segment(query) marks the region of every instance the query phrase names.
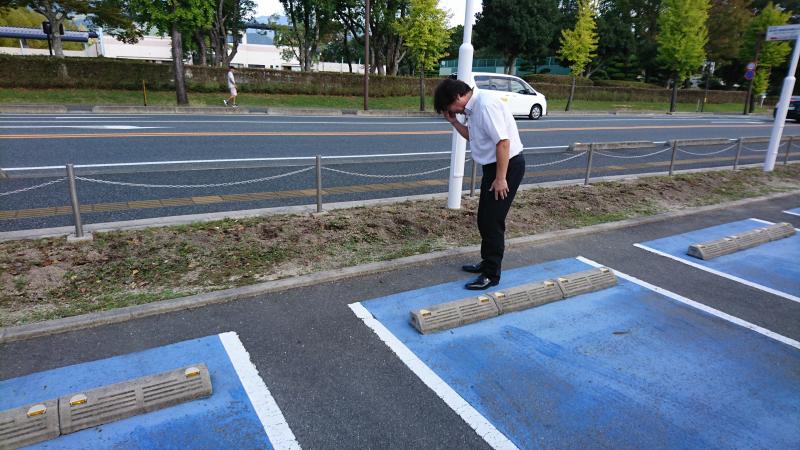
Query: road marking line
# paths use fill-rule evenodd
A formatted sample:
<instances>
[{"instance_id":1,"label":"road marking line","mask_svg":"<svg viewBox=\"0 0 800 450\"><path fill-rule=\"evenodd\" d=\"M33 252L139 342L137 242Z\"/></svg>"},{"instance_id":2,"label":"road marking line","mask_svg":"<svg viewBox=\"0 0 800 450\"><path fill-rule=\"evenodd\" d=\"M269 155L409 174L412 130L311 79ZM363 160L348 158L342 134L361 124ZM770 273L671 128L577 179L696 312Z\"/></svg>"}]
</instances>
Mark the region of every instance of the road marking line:
<instances>
[{"instance_id":1,"label":"road marking line","mask_svg":"<svg viewBox=\"0 0 800 450\"><path fill-rule=\"evenodd\" d=\"M119 130L142 129L147 129L166 128L168 127L154 126L146 126L124 125L20 125L10 126L0 125L0 128L11 128L15 129L20 128L33 128L37 129L48 128L65 128L88 129L110 129Z\"/></svg>"},{"instance_id":2,"label":"road marking line","mask_svg":"<svg viewBox=\"0 0 800 450\"><path fill-rule=\"evenodd\" d=\"M737 277L733 275L710 268L697 263L680 258L644 245L639 243L635 243L634 246L643 250L669 258L682 263L736 282L752 287L795 302L800 302L800 298L790 294L753 282Z\"/></svg>"},{"instance_id":3,"label":"road marking line","mask_svg":"<svg viewBox=\"0 0 800 450\"><path fill-rule=\"evenodd\" d=\"M787 210L783 210L785 211L781 211L784 213L797 216L800 216L800 213L795 212Z\"/></svg>"},{"instance_id":4,"label":"road marking line","mask_svg":"<svg viewBox=\"0 0 800 450\"><path fill-rule=\"evenodd\" d=\"M765 220L754 218L749 218L749 220L754 221L768 225L773 225L776 223ZM800 229L796 228L794 229L799 232L800 232Z\"/></svg>"},{"instance_id":5,"label":"road marking line","mask_svg":"<svg viewBox=\"0 0 800 450\"><path fill-rule=\"evenodd\" d=\"M301 448L278 406L255 366L251 361L248 353L235 332L219 333L219 338L223 345L247 395L262 424L270 442L275 449L297 449Z\"/></svg>"},{"instance_id":6,"label":"road marking line","mask_svg":"<svg viewBox=\"0 0 800 450\"><path fill-rule=\"evenodd\" d=\"M519 449L509 439L498 430L483 416L421 360L365 308L359 301L348 305L357 317L363 321L401 360L404 364L474 430L494 449Z\"/></svg>"},{"instance_id":7,"label":"road marking line","mask_svg":"<svg viewBox=\"0 0 800 450\"><path fill-rule=\"evenodd\" d=\"M800 342L769 330L739 318L710 307L649 283L619 271L612 268L615 274L621 278L640 285L655 292L687 305L698 309L722 319L749 329L775 340L791 346L800 349ZM576 259L595 267L609 267L579 255Z\"/></svg>"}]
</instances>

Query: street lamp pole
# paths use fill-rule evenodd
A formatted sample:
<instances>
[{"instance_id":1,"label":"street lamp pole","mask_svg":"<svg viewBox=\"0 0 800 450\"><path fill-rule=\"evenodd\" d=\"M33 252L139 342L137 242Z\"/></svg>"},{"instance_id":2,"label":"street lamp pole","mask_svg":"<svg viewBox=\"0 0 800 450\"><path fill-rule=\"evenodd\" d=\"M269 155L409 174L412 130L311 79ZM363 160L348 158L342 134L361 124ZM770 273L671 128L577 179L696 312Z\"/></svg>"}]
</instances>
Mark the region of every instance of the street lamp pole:
<instances>
[{"instance_id":1,"label":"street lamp pole","mask_svg":"<svg viewBox=\"0 0 800 450\"><path fill-rule=\"evenodd\" d=\"M764 172L769 172L773 170L781 140L788 108L796 80L795 75L800 55L800 34L796 37L789 70L787 75L784 80L770 139L768 149L763 168Z\"/></svg>"},{"instance_id":2,"label":"street lamp pole","mask_svg":"<svg viewBox=\"0 0 800 450\"><path fill-rule=\"evenodd\" d=\"M453 130L452 137L451 158L447 207L450 209L460 209L461 203L461 194L463 186L463 182L466 146L466 140L455 130ZM472 21L474 14L474 0L467 0L466 5L464 27L463 42L459 48L458 69L458 79L471 84L472 76L473 48L471 43L472 25Z\"/></svg>"}]
</instances>

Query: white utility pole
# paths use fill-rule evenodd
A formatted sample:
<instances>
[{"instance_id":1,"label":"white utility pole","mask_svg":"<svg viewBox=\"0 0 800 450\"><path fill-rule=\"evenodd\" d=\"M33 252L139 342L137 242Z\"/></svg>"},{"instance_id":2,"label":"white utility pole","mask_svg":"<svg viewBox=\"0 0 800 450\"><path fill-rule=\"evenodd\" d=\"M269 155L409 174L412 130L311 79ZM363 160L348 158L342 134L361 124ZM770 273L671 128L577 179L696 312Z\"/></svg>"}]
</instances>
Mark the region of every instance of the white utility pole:
<instances>
[{"instance_id":1,"label":"white utility pole","mask_svg":"<svg viewBox=\"0 0 800 450\"><path fill-rule=\"evenodd\" d=\"M461 196L463 185L466 145L466 141L454 128L452 135L451 158L447 208L452 209L460 209L461 203ZM471 43L472 23L474 12L474 0L467 0L466 5L464 27L463 42L459 49L457 77L460 80L471 84L472 76L473 48Z\"/></svg>"},{"instance_id":2,"label":"white utility pole","mask_svg":"<svg viewBox=\"0 0 800 450\"><path fill-rule=\"evenodd\" d=\"M795 43L789 70L787 76L784 80L780 97L771 134L767 153L765 158L763 170L768 173L774 169L776 159L785 123L788 108L796 80L795 75L800 54L800 26L796 25L790 25L786 26L770 26L765 40L769 41L793 39Z\"/></svg>"}]
</instances>

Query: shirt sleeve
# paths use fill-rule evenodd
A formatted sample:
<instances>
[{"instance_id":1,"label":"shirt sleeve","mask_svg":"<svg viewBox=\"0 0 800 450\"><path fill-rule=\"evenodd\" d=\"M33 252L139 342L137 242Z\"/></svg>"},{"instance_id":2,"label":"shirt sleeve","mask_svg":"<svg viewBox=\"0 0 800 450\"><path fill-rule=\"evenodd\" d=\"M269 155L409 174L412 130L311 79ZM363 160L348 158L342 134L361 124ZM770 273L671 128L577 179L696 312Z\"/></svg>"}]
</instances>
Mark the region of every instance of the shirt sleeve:
<instances>
[{"instance_id":1,"label":"shirt sleeve","mask_svg":"<svg viewBox=\"0 0 800 450\"><path fill-rule=\"evenodd\" d=\"M509 139L508 131L508 127L506 122L507 118L507 108L505 104L498 100L487 103L485 112L486 116L485 119L486 131L491 138L495 145L502 140Z\"/></svg>"}]
</instances>

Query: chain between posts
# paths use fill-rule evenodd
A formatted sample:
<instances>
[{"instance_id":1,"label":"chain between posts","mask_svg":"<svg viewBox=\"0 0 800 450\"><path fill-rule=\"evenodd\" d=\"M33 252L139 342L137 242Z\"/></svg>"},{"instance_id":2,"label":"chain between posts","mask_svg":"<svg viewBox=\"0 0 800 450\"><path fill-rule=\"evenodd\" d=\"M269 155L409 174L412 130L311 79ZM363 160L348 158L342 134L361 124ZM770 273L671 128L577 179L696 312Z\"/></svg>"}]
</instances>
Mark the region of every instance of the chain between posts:
<instances>
[{"instance_id":1,"label":"chain between posts","mask_svg":"<svg viewBox=\"0 0 800 450\"><path fill-rule=\"evenodd\" d=\"M677 148L677 140L673 140L672 145L672 152L671 161L669 167L669 176L673 175L675 160L676 162Z\"/></svg>"}]
</instances>

